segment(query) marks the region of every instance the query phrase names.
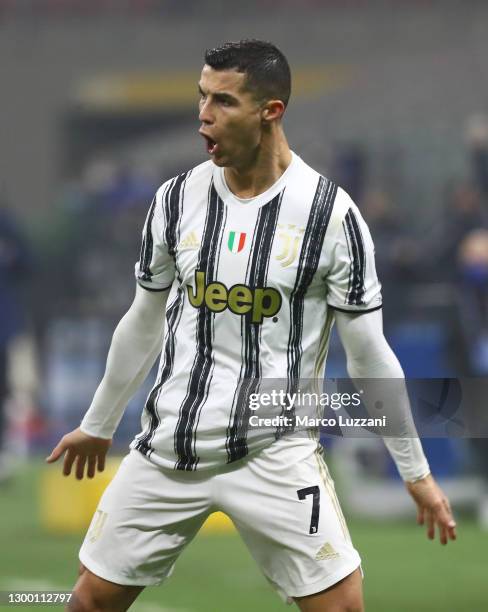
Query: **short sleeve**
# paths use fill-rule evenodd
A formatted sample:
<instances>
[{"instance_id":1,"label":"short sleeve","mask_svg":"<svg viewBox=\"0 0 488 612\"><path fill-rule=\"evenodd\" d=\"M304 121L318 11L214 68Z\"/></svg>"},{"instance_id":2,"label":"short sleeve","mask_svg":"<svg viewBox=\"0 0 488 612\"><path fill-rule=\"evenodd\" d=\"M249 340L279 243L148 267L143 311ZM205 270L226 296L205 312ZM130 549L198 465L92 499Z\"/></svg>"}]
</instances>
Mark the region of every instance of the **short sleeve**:
<instances>
[{"instance_id":1,"label":"short sleeve","mask_svg":"<svg viewBox=\"0 0 488 612\"><path fill-rule=\"evenodd\" d=\"M135 266L135 274L137 282L144 288L151 291L160 291L170 288L175 276L175 264L174 257L170 254L166 240L165 222L162 201L164 186L158 190L154 197L148 212L142 232L142 241L139 259Z\"/></svg>"},{"instance_id":2,"label":"short sleeve","mask_svg":"<svg viewBox=\"0 0 488 612\"><path fill-rule=\"evenodd\" d=\"M337 204L337 209L333 215L334 221L331 236L325 241L329 251L328 271L326 276L327 290L327 303L334 309L347 312L367 312L379 309L382 305L381 285L376 272L373 241L367 225L353 201L343 190L339 190L338 196L340 200Z\"/></svg>"}]
</instances>

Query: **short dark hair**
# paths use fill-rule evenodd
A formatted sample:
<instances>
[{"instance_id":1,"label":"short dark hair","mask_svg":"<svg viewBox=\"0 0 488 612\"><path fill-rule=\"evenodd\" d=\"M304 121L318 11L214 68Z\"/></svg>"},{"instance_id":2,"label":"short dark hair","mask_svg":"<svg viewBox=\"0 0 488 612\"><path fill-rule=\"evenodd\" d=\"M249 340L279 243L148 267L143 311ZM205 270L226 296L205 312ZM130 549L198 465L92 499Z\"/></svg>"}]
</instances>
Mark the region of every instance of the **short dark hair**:
<instances>
[{"instance_id":1,"label":"short dark hair","mask_svg":"<svg viewBox=\"0 0 488 612\"><path fill-rule=\"evenodd\" d=\"M272 43L253 39L246 39L236 42L227 42L220 46L212 49L207 49L205 53L205 63L215 70L222 70L233 69L246 74L247 87L261 100L278 99L282 101L286 107L288 103L291 91L291 76L289 64L283 53Z\"/></svg>"}]
</instances>

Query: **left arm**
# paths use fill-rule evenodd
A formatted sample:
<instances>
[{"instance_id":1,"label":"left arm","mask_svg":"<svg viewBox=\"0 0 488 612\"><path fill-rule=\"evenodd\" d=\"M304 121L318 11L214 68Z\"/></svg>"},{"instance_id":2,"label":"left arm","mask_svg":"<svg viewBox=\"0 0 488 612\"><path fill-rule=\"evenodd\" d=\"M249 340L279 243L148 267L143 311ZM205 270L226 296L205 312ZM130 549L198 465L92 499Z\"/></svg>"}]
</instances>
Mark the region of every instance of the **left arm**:
<instances>
[{"instance_id":1,"label":"left arm","mask_svg":"<svg viewBox=\"0 0 488 612\"><path fill-rule=\"evenodd\" d=\"M432 476L413 422L402 368L386 340L383 333L381 309L366 313L348 313L335 310L335 316L338 332L346 353L348 374L353 379L396 379L398 386L390 399L393 405L388 406L388 410L393 414L402 437L384 437L384 441L418 509L417 520L419 524L427 523L427 533L430 540L435 538L435 524L439 530L441 543L446 544L449 539L456 540L456 524L453 518L448 499L437 484Z\"/></svg>"}]
</instances>

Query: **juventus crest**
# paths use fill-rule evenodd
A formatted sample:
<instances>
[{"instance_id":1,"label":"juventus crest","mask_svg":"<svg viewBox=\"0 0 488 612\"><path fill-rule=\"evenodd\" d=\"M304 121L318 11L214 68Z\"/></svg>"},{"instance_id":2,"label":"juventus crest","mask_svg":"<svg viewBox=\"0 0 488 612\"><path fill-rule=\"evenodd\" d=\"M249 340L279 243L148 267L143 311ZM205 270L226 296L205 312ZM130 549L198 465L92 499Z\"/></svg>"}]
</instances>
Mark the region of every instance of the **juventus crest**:
<instances>
[{"instance_id":1,"label":"juventus crest","mask_svg":"<svg viewBox=\"0 0 488 612\"><path fill-rule=\"evenodd\" d=\"M278 235L282 242L281 243L282 249L275 259L279 261L282 267L289 267L295 260L299 251L300 242L304 233L304 228L299 228L295 225L291 224L278 224L278 230L280 230Z\"/></svg>"}]
</instances>

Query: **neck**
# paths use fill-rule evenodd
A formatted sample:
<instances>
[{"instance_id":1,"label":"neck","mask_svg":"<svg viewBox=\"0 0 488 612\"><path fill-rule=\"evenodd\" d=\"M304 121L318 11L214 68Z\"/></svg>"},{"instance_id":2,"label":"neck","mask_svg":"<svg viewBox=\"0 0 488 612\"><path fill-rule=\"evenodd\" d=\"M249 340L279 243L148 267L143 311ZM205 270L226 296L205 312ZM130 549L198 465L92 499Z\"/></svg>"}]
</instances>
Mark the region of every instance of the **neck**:
<instances>
[{"instance_id":1,"label":"neck","mask_svg":"<svg viewBox=\"0 0 488 612\"><path fill-rule=\"evenodd\" d=\"M256 154L249 163L240 167L230 166L225 167L224 172L226 181L229 188L236 196L243 198L252 198L264 192L276 182L288 167L292 160L292 156L284 133L281 128L275 136L269 139L263 139L258 148Z\"/></svg>"}]
</instances>

